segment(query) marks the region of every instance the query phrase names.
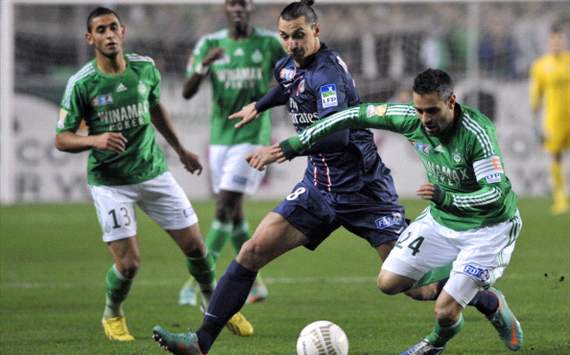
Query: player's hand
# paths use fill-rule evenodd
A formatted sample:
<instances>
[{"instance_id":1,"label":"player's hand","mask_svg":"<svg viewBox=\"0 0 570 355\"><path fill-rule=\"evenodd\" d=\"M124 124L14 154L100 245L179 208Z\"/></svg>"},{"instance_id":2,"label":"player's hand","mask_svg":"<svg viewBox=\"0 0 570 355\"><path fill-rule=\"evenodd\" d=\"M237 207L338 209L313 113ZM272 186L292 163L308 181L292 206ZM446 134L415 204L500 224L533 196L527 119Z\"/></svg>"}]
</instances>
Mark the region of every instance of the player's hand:
<instances>
[{"instance_id":1,"label":"player's hand","mask_svg":"<svg viewBox=\"0 0 570 355\"><path fill-rule=\"evenodd\" d=\"M181 147L177 152L179 156L181 162L184 166L186 170L193 174L195 173L198 175L200 175L203 169L201 164L197 155Z\"/></svg>"},{"instance_id":2,"label":"player's hand","mask_svg":"<svg viewBox=\"0 0 570 355\"><path fill-rule=\"evenodd\" d=\"M443 201L443 191L436 185L430 183L426 183L417 188L416 195L422 199L434 201L437 204L441 204Z\"/></svg>"},{"instance_id":3,"label":"player's hand","mask_svg":"<svg viewBox=\"0 0 570 355\"><path fill-rule=\"evenodd\" d=\"M258 148L247 156L246 160L251 167L260 171L264 171L266 166L271 164L278 160L279 156L276 154L274 154L274 146L267 146Z\"/></svg>"},{"instance_id":4,"label":"player's hand","mask_svg":"<svg viewBox=\"0 0 570 355\"><path fill-rule=\"evenodd\" d=\"M224 49L219 47L217 47L209 50L209 51L202 61L202 65L207 66L211 65L213 62L222 57L224 53Z\"/></svg>"},{"instance_id":5,"label":"player's hand","mask_svg":"<svg viewBox=\"0 0 570 355\"><path fill-rule=\"evenodd\" d=\"M113 132L107 132L102 134L93 136L94 137L93 146L95 149L102 150L109 150L118 153L124 152L126 148L127 140L121 133Z\"/></svg>"},{"instance_id":6,"label":"player's hand","mask_svg":"<svg viewBox=\"0 0 570 355\"><path fill-rule=\"evenodd\" d=\"M276 159L276 160L279 164L283 163L287 161L287 159L284 154L284 153L281 148L281 146L277 143L272 146L271 153Z\"/></svg>"},{"instance_id":7,"label":"player's hand","mask_svg":"<svg viewBox=\"0 0 570 355\"><path fill-rule=\"evenodd\" d=\"M231 120L236 119L240 119L240 121L235 124L235 128L239 128L252 121L256 119L259 115L255 107L255 101L243 107L240 111L239 111L230 115L228 118Z\"/></svg>"}]
</instances>

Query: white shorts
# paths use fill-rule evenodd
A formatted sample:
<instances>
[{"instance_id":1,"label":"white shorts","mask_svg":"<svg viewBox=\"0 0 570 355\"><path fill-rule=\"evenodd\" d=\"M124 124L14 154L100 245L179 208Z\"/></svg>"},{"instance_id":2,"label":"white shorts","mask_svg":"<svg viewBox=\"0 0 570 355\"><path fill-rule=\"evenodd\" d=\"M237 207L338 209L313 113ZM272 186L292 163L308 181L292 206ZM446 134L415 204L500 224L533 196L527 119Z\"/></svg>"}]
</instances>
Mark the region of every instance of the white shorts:
<instances>
[{"instance_id":1,"label":"white shorts","mask_svg":"<svg viewBox=\"0 0 570 355\"><path fill-rule=\"evenodd\" d=\"M409 225L400 236L395 246L382 266L382 269L403 276L416 280L420 279L426 272L453 262L451 274L457 273L462 274L474 280L479 287L487 288L493 284L503 273L509 262L522 226L522 222L518 210L514 217L507 221L486 227L462 231L454 231L437 223L429 213Z\"/></svg>"},{"instance_id":2,"label":"white shorts","mask_svg":"<svg viewBox=\"0 0 570 355\"><path fill-rule=\"evenodd\" d=\"M99 222L103 232L102 240L106 242L132 237L137 234L137 224L134 207L135 203L152 219L165 230L179 230L197 223L198 219L187 196L175 180L170 172L166 172L157 177L139 184L112 186L89 186L97 212Z\"/></svg>"},{"instance_id":3,"label":"white shorts","mask_svg":"<svg viewBox=\"0 0 570 355\"><path fill-rule=\"evenodd\" d=\"M209 150L209 162L213 192L217 193L222 190L245 193L251 195L256 192L265 174L265 171L259 171L250 167L245 159L249 153L262 145L244 144L239 144L230 146L220 145L210 145Z\"/></svg>"}]
</instances>

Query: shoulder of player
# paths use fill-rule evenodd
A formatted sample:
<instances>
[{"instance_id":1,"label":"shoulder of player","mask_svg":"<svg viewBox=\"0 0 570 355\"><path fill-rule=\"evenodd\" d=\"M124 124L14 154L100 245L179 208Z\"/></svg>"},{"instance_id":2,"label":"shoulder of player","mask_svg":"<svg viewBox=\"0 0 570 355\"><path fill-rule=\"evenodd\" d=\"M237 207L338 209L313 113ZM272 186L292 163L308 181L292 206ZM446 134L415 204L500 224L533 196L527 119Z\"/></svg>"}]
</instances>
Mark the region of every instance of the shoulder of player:
<instances>
[{"instance_id":1,"label":"shoulder of player","mask_svg":"<svg viewBox=\"0 0 570 355\"><path fill-rule=\"evenodd\" d=\"M465 137L478 142L483 147L489 150L489 155L492 155L492 143L495 139L495 126L489 118L479 111L470 107L462 105L462 113L460 125L461 125L460 129Z\"/></svg>"},{"instance_id":2,"label":"shoulder of player","mask_svg":"<svg viewBox=\"0 0 570 355\"><path fill-rule=\"evenodd\" d=\"M86 64L69 78L68 82L75 82L83 80L91 76L96 73L95 61L93 60Z\"/></svg>"},{"instance_id":3,"label":"shoulder of player","mask_svg":"<svg viewBox=\"0 0 570 355\"><path fill-rule=\"evenodd\" d=\"M205 44L210 42L214 42L222 40L227 39L229 35L229 32L227 28L225 28L217 31L206 34L200 37L196 45L197 48L199 48Z\"/></svg>"},{"instance_id":4,"label":"shoulder of player","mask_svg":"<svg viewBox=\"0 0 570 355\"><path fill-rule=\"evenodd\" d=\"M130 64L135 65L144 65L142 66L148 65L155 66L155 62L151 57L140 55L136 53L126 53L125 55L128 60Z\"/></svg>"},{"instance_id":5,"label":"shoulder of player","mask_svg":"<svg viewBox=\"0 0 570 355\"><path fill-rule=\"evenodd\" d=\"M335 52L326 47L324 50L320 51L316 54L315 67L315 71L324 70L329 70L333 68L338 71L345 72L344 68L340 61L340 56ZM348 71L348 67L346 70Z\"/></svg>"},{"instance_id":6,"label":"shoulder of player","mask_svg":"<svg viewBox=\"0 0 570 355\"><path fill-rule=\"evenodd\" d=\"M79 85L88 81L92 79L97 73L94 59L86 64L68 79L65 92L71 92L75 86Z\"/></svg>"},{"instance_id":7,"label":"shoulder of player","mask_svg":"<svg viewBox=\"0 0 570 355\"><path fill-rule=\"evenodd\" d=\"M279 37L277 32L263 28L259 27L253 27L253 31L252 35L258 38L271 40L275 39L279 40Z\"/></svg>"}]
</instances>

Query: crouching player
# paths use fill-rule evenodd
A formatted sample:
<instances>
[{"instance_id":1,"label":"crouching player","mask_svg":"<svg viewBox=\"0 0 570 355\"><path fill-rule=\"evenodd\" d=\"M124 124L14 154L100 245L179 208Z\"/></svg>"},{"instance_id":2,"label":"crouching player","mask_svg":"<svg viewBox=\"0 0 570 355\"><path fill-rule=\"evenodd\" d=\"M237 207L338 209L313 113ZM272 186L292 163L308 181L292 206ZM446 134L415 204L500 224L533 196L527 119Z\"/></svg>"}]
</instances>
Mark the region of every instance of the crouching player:
<instances>
[{"instance_id":1,"label":"crouching player","mask_svg":"<svg viewBox=\"0 0 570 355\"><path fill-rule=\"evenodd\" d=\"M487 316L508 348L516 352L523 345L523 330L507 304L504 295L492 286L503 273L509 262L522 226L517 206L517 198L505 173L494 127L489 119L476 110L457 103L450 75L440 70L428 69L415 77L413 92L413 105L391 104L364 104L342 111L314 124L298 135L276 145L270 158L258 164L257 168L277 161L281 162L299 155L321 138L336 131L348 128L379 128L401 133L414 146L426 170L428 182L418 187L417 196L431 201L429 206L401 235L394 248L382 266L379 278L379 288L385 293L392 295L407 291L428 271L453 262L452 272L437 298L435 306L436 321L432 332L401 354L438 354L444 351L446 345L463 327L463 309L483 288L496 295L493 301L497 304Z\"/></svg>"}]
</instances>

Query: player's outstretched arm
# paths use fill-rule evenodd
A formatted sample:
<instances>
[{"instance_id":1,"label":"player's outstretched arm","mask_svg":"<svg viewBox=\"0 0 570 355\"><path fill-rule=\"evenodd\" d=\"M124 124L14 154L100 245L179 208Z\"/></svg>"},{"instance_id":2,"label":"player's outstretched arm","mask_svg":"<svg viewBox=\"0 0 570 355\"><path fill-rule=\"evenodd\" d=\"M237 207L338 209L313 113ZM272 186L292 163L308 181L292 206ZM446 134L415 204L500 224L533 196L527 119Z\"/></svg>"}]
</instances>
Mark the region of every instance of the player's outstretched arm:
<instances>
[{"instance_id":1,"label":"player's outstretched arm","mask_svg":"<svg viewBox=\"0 0 570 355\"><path fill-rule=\"evenodd\" d=\"M237 129L256 119L261 113L273 107L284 105L289 100L289 95L284 91L280 85L275 85L270 91L257 101L244 106L241 110L229 116L228 119L232 120L237 119L241 119L235 126Z\"/></svg>"},{"instance_id":2,"label":"player's outstretched arm","mask_svg":"<svg viewBox=\"0 0 570 355\"><path fill-rule=\"evenodd\" d=\"M113 132L109 132L97 135L85 136L80 136L73 132L67 131L56 134L55 145L58 150L70 153L79 153L90 149L107 150L119 153L123 152L126 148L127 140L121 133Z\"/></svg>"},{"instance_id":3,"label":"player's outstretched arm","mask_svg":"<svg viewBox=\"0 0 570 355\"><path fill-rule=\"evenodd\" d=\"M317 121L298 135L289 138L281 142L280 146L285 158L289 161L296 156L300 155L315 144L318 140L335 132L348 128L362 129L367 128L375 128L388 130L399 133L405 133L414 130L417 123L417 119L415 110L412 106L400 104L374 103L369 103L349 108L326 117Z\"/></svg>"},{"instance_id":4,"label":"player's outstretched arm","mask_svg":"<svg viewBox=\"0 0 570 355\"><path fill-rule=\"evenodd\" d=\"M258 117L260 113L257 110L255 106L256 102L252 102L243 107L240 111L233 113L227 118L231 120L239 119L239 121L235 124L235 128L240 128L245 125L254 120Z\"/></svg>"},{"instance_id":5,"label":"player's outstretched arm","mask_svg":"<svg viewBox=\"0 0 570 355\"><path fill-rule=\"evenodd\" d=\"M246 158L246 160L251 167L256 169L260 171L264 171L265 167L275 162L283 162L286 160L278 144L271 146L261 147L250 153Z\"/></svg>"},{"instance_id":6,"label":"player's outstretched arm","mask_svg":"<svg viewBox=\"0 0 570 355\"><path fill-rule=\"evenodd\" d=\"M164 107L159 103L150 109L152 123L178 155L181 162L190 173L200 175L203 168L197 155L186 149L182 146L177 136L172 122Z\"/></svg>"}]
</instances>

